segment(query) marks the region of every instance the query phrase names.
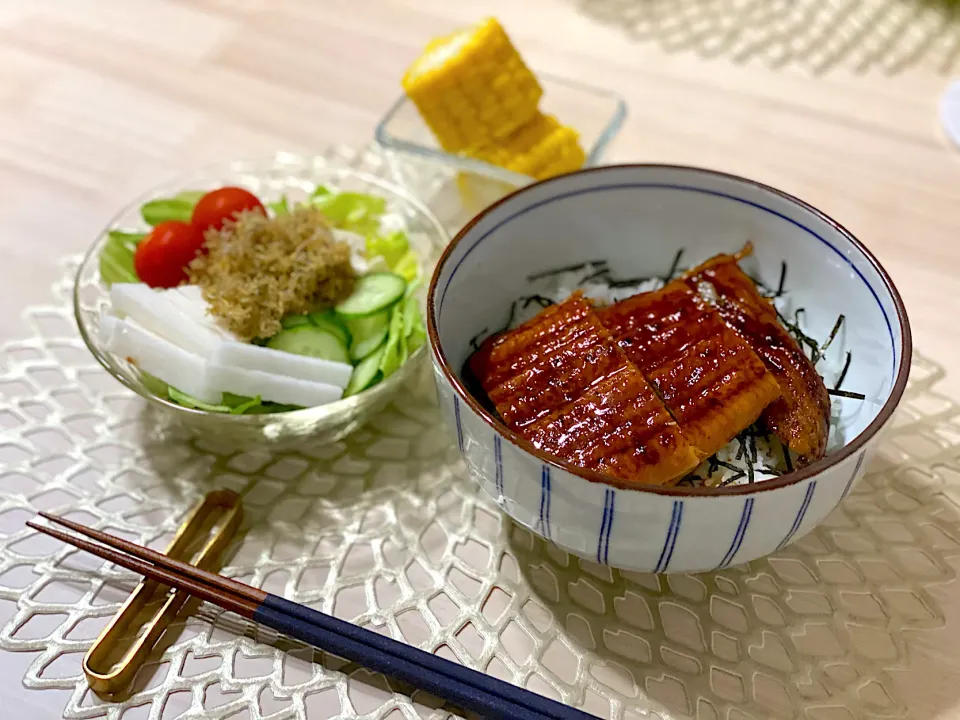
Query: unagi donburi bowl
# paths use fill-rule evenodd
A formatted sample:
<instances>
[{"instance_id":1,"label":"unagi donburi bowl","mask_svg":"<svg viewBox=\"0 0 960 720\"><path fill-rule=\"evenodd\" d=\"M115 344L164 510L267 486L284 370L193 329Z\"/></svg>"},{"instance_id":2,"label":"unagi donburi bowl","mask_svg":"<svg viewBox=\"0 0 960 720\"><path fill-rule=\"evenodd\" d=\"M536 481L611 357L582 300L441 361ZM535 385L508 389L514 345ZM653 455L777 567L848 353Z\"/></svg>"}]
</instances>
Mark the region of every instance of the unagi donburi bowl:
<instances>
[{"instance_id":1,"label":"unagi donburi bowl","mask_svg":"<svg viewBox=\"0 0 960 720\"><path fill-rule=\"evenodd\" d=\"M781 549L809 532L849 494L865 469L906 386L911 354L911 335L903 304L888 274L861 243L836 222L794 197L755 182L702 169L630 164L586 170L527 186L486 209L458 234L437 265L428 294L428 328L441 410L473 477L511 518L571 553L620 568L650 572L697 572L740 564ZM530 294L530 275L603 258L622 277L667 275L679 248L692 263L740 249L749 239L756 250L743 267L775 288L785 262L792 304L804 308L807 330L813 337L826 338L842 312L846 321L831 350L851 358L843 389L864 394L865 399L840 401L841 430L822 460L766 481L726 487L638 486L588 471L543 453L504 425L469 392L461 371L472 350L471 341L507 324L514 299Z\"/></svg>"}]
</instances>

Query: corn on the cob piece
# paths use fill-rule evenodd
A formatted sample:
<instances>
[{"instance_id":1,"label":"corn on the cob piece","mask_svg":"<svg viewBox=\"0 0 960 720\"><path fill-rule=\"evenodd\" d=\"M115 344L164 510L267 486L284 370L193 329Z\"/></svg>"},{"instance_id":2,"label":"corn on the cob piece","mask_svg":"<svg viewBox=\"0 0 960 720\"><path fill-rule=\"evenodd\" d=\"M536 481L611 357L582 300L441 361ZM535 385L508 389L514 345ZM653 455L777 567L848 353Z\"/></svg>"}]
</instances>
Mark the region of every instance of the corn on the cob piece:
<instances>
[{"instance_id":1,"label":"corn on the cob piece","mask_svg":"<svg viewBox=\"0 0 960 720\"><path fill-rule=\"evenodd\" d=\"M534 74L528 69L504 30L494 18L488 18L475 26L432 41L421 56L405 73L402 83L404 89L443 148L453 153L505 138L536 116L542 89Z\"/></svg>"},{"instance_id":2,"label":"corn on the cob piece","mask_svg":"<svg viewBox=\"0 0 960 720\"><path fill-rule=\"evenodd\" d=\"M518 173L541 179L579 169L587 159L580 144L578 133L570 127L564 126L553 116L538 113L531 121L503 140L472 148L466 154Z\"/></svg>"}]
</instances>

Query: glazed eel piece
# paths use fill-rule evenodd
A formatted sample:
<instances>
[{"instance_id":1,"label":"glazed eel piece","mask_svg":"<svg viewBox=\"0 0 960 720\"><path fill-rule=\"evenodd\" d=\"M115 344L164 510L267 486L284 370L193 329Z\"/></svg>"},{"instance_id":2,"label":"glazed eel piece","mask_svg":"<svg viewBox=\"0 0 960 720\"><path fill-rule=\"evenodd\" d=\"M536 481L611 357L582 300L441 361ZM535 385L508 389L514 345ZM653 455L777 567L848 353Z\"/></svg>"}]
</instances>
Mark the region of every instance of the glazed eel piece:
<instances>
[{"instance_id":1,"label":"glazed eel piece","mask_svg":"<svg viewBox=\"0 0 960 720\"><path fill-rule=\"evenodd\" d=\"M549 307L520 327L489 338L471 358L468 366L505 423L541 450L587 469L595 470L630 483L672 484L698 465L702 457L686 439L653 389L601 324L591 304L577 292L566 301Z\"/></svg>"},{"instance_id":2,"label":"glazed eel piece","mask_svg":"<svg viewBox=\"0 0 960 720\"><path fill-rule=\"evenodd\" d=\"M713 455L759 418L764 409L781 395L777 381L750 347L726 325L718 313L683 281L673 281L660 290L638 294L597 311L600 320L632 361L654 387L686 437L704 457Z\"/></svg>"},{"instance_id":3,"label":"glazed eel piece","mask_svg":"<svg viewBox=\"0 0 960 720\"><path fill-rule=\"evenodd\" d=\"M737 255L720 254L686 273L681 280L714 305L722 319L760 358L779 385L781 396L764 411L761 418L770 432L798 455L798 464L803 466L823 457L826 452L830 414L830 399L822 379L801 347L780 322L772 301L760 294L754 281L740 269L738 260L752 251L749 245Z\"/></svg>"}]
</instances>

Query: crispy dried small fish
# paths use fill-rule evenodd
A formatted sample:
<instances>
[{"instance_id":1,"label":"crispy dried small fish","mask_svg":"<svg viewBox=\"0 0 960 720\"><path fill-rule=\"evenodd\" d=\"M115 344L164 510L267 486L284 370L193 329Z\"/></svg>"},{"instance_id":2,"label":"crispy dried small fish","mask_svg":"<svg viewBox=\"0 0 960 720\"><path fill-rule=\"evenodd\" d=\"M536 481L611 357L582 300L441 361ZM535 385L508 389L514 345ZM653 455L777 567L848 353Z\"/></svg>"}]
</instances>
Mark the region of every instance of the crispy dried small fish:
<instances>
[{"instance_id":1,"label":"crispy dried small fish","mask_svg":"<svg viewBox=\"0 0 960 720\"><path fill-rule=\"evenodd\" d=\"M356 281L349 245L335 239L324 215L315 207L303 206L286 215L269 218L258 212L245 212L226 222L221 230L209 229L205 236L207 253L198 255L188 268L191 281L199 285L212 313L239 337L245 340L271 337L281 329L281 318L285 315L329 307L346 298L353 290Z\"/></svg>"}]
</instances>

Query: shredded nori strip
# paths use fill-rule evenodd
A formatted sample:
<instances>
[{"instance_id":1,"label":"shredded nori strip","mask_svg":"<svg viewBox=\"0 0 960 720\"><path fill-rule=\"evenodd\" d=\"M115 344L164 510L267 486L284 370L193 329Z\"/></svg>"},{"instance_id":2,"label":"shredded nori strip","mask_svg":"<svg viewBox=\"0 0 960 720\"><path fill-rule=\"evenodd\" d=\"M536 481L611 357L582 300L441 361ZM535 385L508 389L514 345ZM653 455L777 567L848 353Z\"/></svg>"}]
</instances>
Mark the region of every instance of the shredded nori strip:
<instances>
[{"instance_id":1,"label":"shredded nori strip","mask_svg":"<svg viewBox=\"0 0 960 720\"><path fill-rule=\"evenodd\" d=\"M478 351L480 347L481 340L479 339L482 337L486 338L488 331L487 327L482 330L470 339L469 343L474 352Z\"/></svg>"},{"instance_id":2,"label":"shredded nori strip","mask_svg":"<svg viewBox=\"0 0 960 720\"><path fill-rule=\"evenodd\" d=\"M523 298L522 299L524 309L528 308L534 302L540 305L541 308L544 309L552 305L556 304L551 298L538 294L534 294Z\"/></svg>"},{"instance_id":3,"label":"shredded nori strip","mask_svg":"<svg viewBox=\"0 0 960 720\"><path fill-rule=\"evenodd\" d=\"M707 459L708 465L708 477L710 476L719 469L719 461L715 453Z\"/></svg>"},{"instance_id":4,"label":"shredded nori strip","mask_svg":"<svg viewBox=\"0 0 960 720\"><path fill-rule=\"evenodd\" d=\"M793 471L793 464L789 448L786 444L781 443L781 447L783 459L788 473Z\"/></svg>"},{"instance_id":5,"label":"shredded nori strip","mask_svg":"<svg viewBox=\"0 0 960 720\"><path fill-rule=\"evenodd\" d=\"M497 331L497 333L505 332L511 329L518 307L522 303L522 308L526 309L531 303L535 302L539 304L542 309L550 306L556 304L551 298L538 294L534 294L519 298L512 303L508 319L504 327ZM483 334L484 330L471 340L471 344Z\"/></svg>"},{"instance_id":6,"label":"shredded nori strip","mask_svg":"<svg viewBox=\"0 0 960 720\"><path fill-rule=\"evenodd\" d=\"M850 366L852 358L852 353L848 350L846 354L845 362L840 375L833 390L840 390Z\"/></svg>"},{"instance_id":7,"label":"shredded nori strip","mask_svg":"<svg viewBox=\"0 0 960 720\"><path fill-rule=\"evenodd\" d=\"M787 274L787 265L786 261L781 261L781 270L777 289L773 297L780 297L784 294L785 288L785 282Z\"/></svg>"},{"instance_id":8,"label":"shredded nori strip","mask_svg":"<svg viewBox=\"0 0 960 720\"><path fill-rule=\"evenodd\" d=\"M769 298L773 298L773 292L767 287L763 281L751 274L744 272L747 276L754 284L763 296Z\"/></svg>"},{"instance_id":9,"label":"shredded nori strip","mask_svg":"<svg viewBox=\"0 0 960 720\"><path fill-rule=\"evenodd\" d=\"M516 314L517 306L519 300L515 300L511 305L510 312L507 322L501 332L505 332L511 329Z\"/></svg>"},{"instance_id":10,"label":"shredded nori strip","mask_svg":"<svg viewBox=\"0 0 960 720\"><path fill-rule=\"evenodd\" d=\"M741 479L747 475L742 471L740 471L735 474L725 479L718 483L716 487L724 487L732 484ZM749 482L753 482L752 478Z\"/></svg>"},{"instance_id":11,"label":"shredded nori strip","mask_svg":"<svg viewBox=\"0 0 960 720\"><path fill-rule=\"evenodd\" d=\"M578 284L580 285L584 285L594 280L605 277L605 276L609 278L610 272L609 268L602 268L598 270L581 278Z\"/></svg>"},{"instance_id":12,"label":"shredded nori strip","mask_svg":"<svg viewBox=\"0 0 960 720\"><path fill-rule=\"evenodd\" d=\"M558 268L541 272L528 276L528 281L535 281L556 275L579 270L589 267L606 267L609 261L603 260L597 260L580 263L575 265Z\"/></svg>"},{"instance_id":13,"label":"shredded nori strip","mask_svg":"<svg viewBox=\"0 0 960 720\"><path fill-rule=\"evenodd\" d=\"M792 322L783 315L780 311L775 309L777 317L787 330L802 347L807 346L810 350L810 360L815 364L819 361L820 355L820 351L819 344L812 338L804 333L799 324L801 314L805 314L805 308L800 307L794 313L794 321Z\"/></svg>"},{"instance_id":14,"label":"shredded nori strip","mask_svg":"<svg viewBox=\"0 0 960 720\"><path fill-rule=\"evenodd\" d=\"M852 399L863 400L866 398L865 394L854 392L835 389L828 389L828 393L830 396L847 398Z\"/></svg>"},{"instance_id":15,"label":"shredded nori strip","mask_svg":"<svg viewBox=\"0 0 960 720\"><path fill-rule=\"evenodd\" d=\"M845 321L845 314L840 314L827 339L819 348L820 355L821 359L834 340Z\"/></svg>"},{"instance_id":16,"label":"shredded nori strip","mask_svg":"<svg viewBox=\"0 0 960 720\"><path fill-rule=\"evenodd\" d=\"M677 252L666 276L661 279L666 284L675 276L684 251L682 247Z\"/></svg>"},{"instance_id":17,"label":"shredded nori strip","mask_svg":"<svg viewBox=\"0 0 960 720\"><path fill-rule=\"evenodd\" d=\"M660 280L662 283L662 278L648 277L634 277L636 278L618 279L611 279L609 282L609 287L615 289L620 288L637 286L648 282L652 280Z\"/></svg>"}]
</instances>

